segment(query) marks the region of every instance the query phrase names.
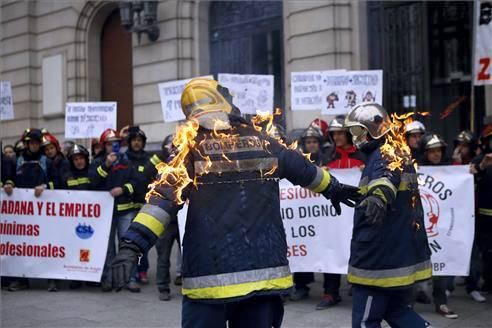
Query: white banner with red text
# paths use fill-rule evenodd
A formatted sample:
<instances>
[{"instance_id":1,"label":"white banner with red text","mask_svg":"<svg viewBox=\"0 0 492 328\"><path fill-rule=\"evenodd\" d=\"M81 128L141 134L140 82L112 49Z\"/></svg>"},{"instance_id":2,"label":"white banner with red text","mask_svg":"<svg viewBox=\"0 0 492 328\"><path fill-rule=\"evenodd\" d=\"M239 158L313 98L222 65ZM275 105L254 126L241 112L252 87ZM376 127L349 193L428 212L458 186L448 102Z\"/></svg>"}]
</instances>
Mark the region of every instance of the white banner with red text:
<instances>
[{"instance_id":1,"label":"white banner with red text","mask_svg":"<svg viewBox=\"0 0 492 328\"><path fill-rule=\"evenodd\" d=\"M429 246L432 253L433 270L435 275L468 275L470 258L474 235L474 202L473 177L468 171L468 166L428 166L419 168L419 177L420 191ZM342 214L337 216L331 202L320 195L303 188L293 185L286 180L281 180L280 185L281 215L284 223L288 246L287 252L292 272L306 272L347 273L352 233L354 209L342 205ZM358 185L361 174L359 169L330 170L341 183ZM181 237L182 241L186 219L186 205L178 214Z\"/></svg>"},{"instance_id":2,"label":"white banner with red text","mask_svg":"<svg viewBox=\"0 0 492 328\"><path fill-rule=\"evenodd\" d=\"M5 276L78 280L87 281L100 281L106 255L112 218L113 206L113 197L107 192L86 191L50 190L45 190L41 196L36 198L32 189L25 189L15 188L13 194L8 197L2 189L0 196L1 201L0 240L0 275Z\"/></svg>"},{"instance_id":3,"label":"white banner with red text","mask_svg":"<svg viewBox=\"0 0 492 328\"><path fill-rule=\"evenodd\" d=\"M473 85L492 85L492 0L475 0L474 39L474 49L473 68L474 70Z\"/></svg>"}]
</instances>

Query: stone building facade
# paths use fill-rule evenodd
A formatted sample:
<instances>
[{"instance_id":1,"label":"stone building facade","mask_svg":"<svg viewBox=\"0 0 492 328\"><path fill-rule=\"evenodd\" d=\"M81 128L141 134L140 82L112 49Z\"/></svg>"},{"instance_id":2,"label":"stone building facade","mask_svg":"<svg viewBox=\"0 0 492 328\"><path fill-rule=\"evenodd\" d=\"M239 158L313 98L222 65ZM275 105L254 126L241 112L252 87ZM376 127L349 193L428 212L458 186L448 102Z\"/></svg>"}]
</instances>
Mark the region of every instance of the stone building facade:
<instances>
[{"instance_id":1,"label":"stone building facade","mask_svg":"<svg viewBox=\"0 0 492 328\"><path fill-rule=\"evenodd\" d=\"M103 62L110 66L124 54L111 52L111 44L121 43L117 36L127 31L118 31L117 19L118 2L110 1L58 0L1 0L0 5L0 79L11 81L13 90L15 119L1 122L1 137L6 143L15 141L23 129L30 127L44 127L63 139L65 102L107 100L108 89L129 96L125 123L139 124L146 132L150 143L158 144L166 135L174 131L175 124L163 122L157 83L177 80L210 73L212 65L216 70L221 65L212 54L214 50L212 29L222 24L214 15L214 2L195 0L165 0L158 3L159 40L152 42L143 34L139 44L136 34L130 35L130 54L125 55L130 60L129 81L114 81L120 71L117 66L105 73ZM290 91L290 71L342 69L370 69L368 57L368 22L367 3L347 0L284 0L277 4L277 13L280 18L280 35L280 43L272 49L257 53L268 57L267 62L279 50L278 71L276 77L280 79L276 91L285 112L285 123L288 129L303 128L313 119L320 116L319 112L292 112L289 107ZM492 113L492 93L489 89L485 93L487 113ZM239 12L231 6L231 15L242 16ZM259 31L247 40L259 40ZM254 18L241 24L255 24Z\"/></svg>"}]
</instances>

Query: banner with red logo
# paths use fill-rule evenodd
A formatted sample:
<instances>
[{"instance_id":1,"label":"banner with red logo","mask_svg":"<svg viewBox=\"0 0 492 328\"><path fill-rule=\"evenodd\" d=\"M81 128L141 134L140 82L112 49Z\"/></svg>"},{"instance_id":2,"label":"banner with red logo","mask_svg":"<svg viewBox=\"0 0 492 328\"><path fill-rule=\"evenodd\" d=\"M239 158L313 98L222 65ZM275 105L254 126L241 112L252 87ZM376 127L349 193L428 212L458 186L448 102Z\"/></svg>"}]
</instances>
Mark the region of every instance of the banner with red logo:
<instances>
[{"instance_id":1,"label":"banner with red logo","mask_svg":"<svg viewBox=\"0 0 492 328\"><path fill-rule=\"evenodd\" d=\"M100 281L107 250L113 210L113 197L107 192L58 190L54 191L47 190L38 198L34 197L34 189L25 189L15 188L12 196L7 196L2 188L0 196L0 275L5 276L78 280L87 281Z\"/></svg>"},{"instance_id":2,"label":"banner with red logo","mask_svg":"<svg viewBox=\"0 0 492 328\"><path fill-rule=\"evenodd\" d=\"M492 85L492 0L475 0L474 39L475 42L474 47L474 57L473 61L474 76L473 80L475 85Z\"/></svg>"},{"instance_id":3,"label":"banner with red logo","mask_svg":"<svg viewBox=\"0 0 492 328\"><path fill-rule=\"evenodd\" d=\"M433 270L434 275L468 275L470 258L474 235L474 194L473 177L468 171L468 166L425 166L419 168L420 193L424 212L424 219L432 256ZM284 181L280 183L281 210L288 243L288 255L292 272L309 272L346 273L349 258L354 210L342 205L342 215L337 216L329 201L318 195ZM332 174L343 183L357 185L360 178L360 171L352 169L350 170L331 170Z\"/></svg>"}]
</instances>

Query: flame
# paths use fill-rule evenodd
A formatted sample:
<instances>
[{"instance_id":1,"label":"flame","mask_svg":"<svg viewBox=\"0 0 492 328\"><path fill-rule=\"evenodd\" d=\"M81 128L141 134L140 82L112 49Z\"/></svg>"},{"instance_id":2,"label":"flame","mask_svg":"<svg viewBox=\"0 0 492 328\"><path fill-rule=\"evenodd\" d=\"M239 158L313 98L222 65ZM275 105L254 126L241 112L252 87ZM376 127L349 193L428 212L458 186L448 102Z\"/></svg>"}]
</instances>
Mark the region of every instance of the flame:
<instances>
[{"instance_id":1,"label":"flame","mask_svg":"<svg viewBox=\"0 0 492 328\"><path fill-rule=\"evenodd\" d=\"M177 149L174 156L168 163L164 162L159 163L156 167L159 174L160 178L149 185L150 190L146 195L146 200L147 202L152 195L162 197L160 192L155 189L161 186L171 186L177 203L180 204L184 203L183 196L184 189L191 183L196 183L190 177L184 161L186 157L192 148L195 148L195 137L197 137L199 125L197 121L187 121L184 125L178 126L173 143Z\"/></svg>"},{"instance_id":2,"label":"flame","mask_svg":"<svg viewBox=\"0 0 492 328\"><path fill-rule=\"evenodd\" d=\"M198 134L199 126L197 121L191 120L177 127L177 131L173 140L173 144L176 148L172 158L168 163L162 162L156 166L159 175L158 179L149 185L150 190L146 195L147 202L151 196L162 197L163 190L167 197L168 193L172 193L177 204L184 204L183 193L185 189L191 184L198 188L197 178L196 176L192 179L189 175L184 161L192 149L204 162L201 175L209 173L212 163L210 156L205 155L200 151L200 147L208 140L213 139L225 143L230 143L239 137L239 134L231 132L234 129L223 130L219 128L224 126L224 122L218 121L214 121L214 127L210 132L203 135L203 140L197 143L196 138ZM260 133L266 134L277 141L280 145L288 149L297 150L297 141L288 146L282 139L273 121L275 116L281 115L281 111L277 108L274 113L260 112L255 116L251 120L253 128ZM264 173L260 168L261 178L273 175L278 168L276 165ZM271 140L263 139L263 149L268 152L271 145ZM222 152L221 157L228 162L232 162L232 160ZM304 154L308 159L310 155Z\"/></svg>"},{"instance_id":3,"label":"flame","mask_svg":"<svg viewBox=\"0 0 492 328\"><path fill-rule=\"evenodd\" d=\"M388 167L391 171L398 170L403 171L404 166L413 164L416 168L416 161L412 157L411 150L407 143L404 132L405 125L414 121L412 117L416 114L413 111L402 115L398 115L394 113L390 115L389 131L386 136L385 142L381 147L381 152L383 157L388 163ZM430 114L427 112L422 112L418 114L425 116Z\"/></svg>"},{"instance_id":4,"label":"flame","mask_svg":"<svg viewBox=\"0 0 492 328\"><path fill-rule=\"evenodd\" d=\"M454 110L459 107L460 104L468 98L466 96L462 96L447 106L444 110L440 115L440 119L444 119L446 118L453 113Z\"/></svg>"}]
</instances>

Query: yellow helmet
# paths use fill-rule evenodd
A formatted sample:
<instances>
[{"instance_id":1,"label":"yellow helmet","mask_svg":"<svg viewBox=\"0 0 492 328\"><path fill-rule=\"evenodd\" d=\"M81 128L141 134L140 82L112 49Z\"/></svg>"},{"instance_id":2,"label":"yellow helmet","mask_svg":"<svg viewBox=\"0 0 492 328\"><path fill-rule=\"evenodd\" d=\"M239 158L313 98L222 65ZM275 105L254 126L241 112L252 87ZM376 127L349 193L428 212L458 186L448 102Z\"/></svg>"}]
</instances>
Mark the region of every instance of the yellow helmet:
<instances>
[{"instance_id":1,"label":"yellow helmet","mask_svg":"<svg viewBox=\"0 0 492 328\"><path fill-rule=\"evenodd\" d=\"M224 129L229 127L229 121L228 116L232 111L232 98L228 92L227 88L220 86L218 82L212 79L202 78L195 78L185 85L181 98L181 104L183 112L187 119L194 119L198 120L199 124L204 127L210 129L218 128L219 129ZM226 98L230 98L229 102Z\"/></svg>"}]
</instances>

